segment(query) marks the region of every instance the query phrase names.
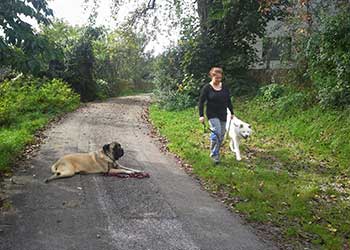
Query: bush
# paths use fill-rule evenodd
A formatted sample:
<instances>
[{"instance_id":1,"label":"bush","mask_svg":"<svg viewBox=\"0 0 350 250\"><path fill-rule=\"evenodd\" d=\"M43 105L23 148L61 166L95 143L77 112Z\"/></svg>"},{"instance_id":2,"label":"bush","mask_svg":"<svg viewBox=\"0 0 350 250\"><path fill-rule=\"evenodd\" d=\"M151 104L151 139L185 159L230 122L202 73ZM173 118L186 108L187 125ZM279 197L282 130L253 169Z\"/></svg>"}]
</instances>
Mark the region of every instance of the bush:
<instances>
[{"instance_id":1,"label":"bush","mask_svg":"<svg viewBox=\"0 0 350 250\"><path fill-rule=\"evenodd\" d=\"M284 91L284 87L278 84L272 84L268 85L261 87L259 91L259 95L261 96L264 101L269 102L273 101L279 98L283 95Z\"/></svg>"},{"instance_id":2,"label":"bush","mask_svg":"<svg viewBox=\"0 0 350 250\"><path fill-rule=\"evenodd\" d=\"M0 171L7 169L10 164L26 145L32 141L33 135L37 129L42 127L55 115L72 110L78 107L80 102L80 97L65 83L58 79L48 80L26 77L22 77L14 81L6 81L0 84Z\"/></svg>"},{"instance_id":3,"label":"bush","mask_svg":"<svg viewBox=\"0 0 350 250\"><path fill-rule=\"evenodd\" d=\"M240 76L236 75L235 78L230 78L226 75L224 81L229 84L231 85L231 95L234 96L246 96L244 97L255 96L259 87L258 88L258 83L253 79L247 75L242 75Z\"/></svg>"},{"instance_id":4,"label":"bush","mask_svg":"<svg viewBox=\"0 0 350 250\"><path fill-rule=\"evenodd\" d=\"M79 104L79 95L74 92L68 85L62 81L57 79L54 79L48 82L47 82L40 87L37 94L39 98L38 101L41 102L41 111L45 113L49 113L56 114L61 112L70 111L76 108Z\"/></svg>"},{"instance_id":5,"label":"bush","mask_svg":"<svg viewBox=\"0 0 350 250\"><path fill-rule=\"evenodd\" d=\"M111 96L112 96L112 91L109 83L104 80L100 79L99 79L96 81L97 85L97 98L102 100L106 99Z\"/></svg>"},{"instance_id":6,"label":"bush","mask_svg":"<svg viewBox=\"0 0 350 250\"><path fill-rule=\"evenodd\" d=\"M280 97L276 102L276 108L279 114L286 114L292 112L299 112L308 106L308 100L310 100L310 96L306 94L301 92L297 92L295 93L291 93L285 96Z\"/></svg>"},{"instance_id":7,"label":"bush","mask_svg":"<svg viewBox=\"0 0 350 250\"><path fill-rule=\"evenodd\" d=\"M271 110L273 110L276 117L294 116L295 114L312 107L316 102L316 96L315 92L311 89L304 89L296 88L295 86L287 85L270 84L263 87L259 89L259 95L257 99L262 106L267 107Z\"/></svg>"},{"instance_id":8,"label":"bush","mask_svg":"<svg viewBox=\"0 0 350 250\"><path fill-rule=\"evenodd\" d=\"M349 52L350 42L350 16L349 12L344 12L330 17L323 17L321 20L321 27L320 32L315 33L310 40L307 49L307 55L309 63L309 73L314 84L318 90L319 103L324 107L337 108L342 109L350 106L350 56Z\"/></svg>"},{"instance_id":9,"label":"bush","mask_svg":"<svg viewBox=\"0 0 350 250\"><path fill-rule=\"evenodd\" d=\"M42 79L34 78L22 77L14 81L9 81L3 82L0 86L0 126L8 126L14 123L22 116L32 113L46 114L50 115L72 110L79 105L79 96L65 83L60 80L55 79L48 81Z\"/></svg>"},{"instance_id":10,"label":"bush","mask_svg":"<svg viewBox=\"0 0 350 250\"><path fill-rule=\"evenodd\" d=\"M184 92L173 90L167 89L169 90L156 90L154 93L157 99L160 106L165 109L170 111L175 110L182 110L192 106L194 106L195 102L192 97L188 94Z\"/></svg>"},{"instance_id":11,"label":"bush","mask_svg":"<svg viewBox=\"0 0 350 250\"><path fill-rule=\"evenodd\" d=\"M6 105L2 102L0 102L0 126L3 125L5 125L9 123L11 119L11 113L10 109L6 108Z\"/></svg>"},{"instance_id":12,"label":"bush","mask_svg":"<svg viewBox=\"0 0 350 250\"><path fill-rule=\"evenodd\" d=\"M318 94L319 100L320 105L324 108L330 107L331 108L337 108L342 109L350 106L350 86L348 82L341 81L341 80L337 82L337 79L332 79L332 77L328 78L330 79L319 80L319 84L318 88L319 90ZM331 82L328 85L327 82Z\"/></svg>"}]
</instances>

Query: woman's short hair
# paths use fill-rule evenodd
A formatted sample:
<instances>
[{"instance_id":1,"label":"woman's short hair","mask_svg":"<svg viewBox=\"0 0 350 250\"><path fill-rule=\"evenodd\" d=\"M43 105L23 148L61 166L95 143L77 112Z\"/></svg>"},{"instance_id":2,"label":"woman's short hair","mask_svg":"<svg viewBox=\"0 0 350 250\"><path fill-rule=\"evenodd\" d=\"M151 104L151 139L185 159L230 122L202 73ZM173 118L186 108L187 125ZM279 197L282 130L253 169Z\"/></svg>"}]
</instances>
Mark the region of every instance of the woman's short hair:
<instances>
[{"instance_id":1,"label":"woman's short hair","mask_svg":"<svg viewBox=\"0 0 350 250\"><path fill-rule=\"evenodd\" d=\"M212 67L209 72L209 74L208 72L209 77L213 77L214 75L219 73L220 74L223 76L223 69L220 67Z\"/></svg>"}]
</instances>

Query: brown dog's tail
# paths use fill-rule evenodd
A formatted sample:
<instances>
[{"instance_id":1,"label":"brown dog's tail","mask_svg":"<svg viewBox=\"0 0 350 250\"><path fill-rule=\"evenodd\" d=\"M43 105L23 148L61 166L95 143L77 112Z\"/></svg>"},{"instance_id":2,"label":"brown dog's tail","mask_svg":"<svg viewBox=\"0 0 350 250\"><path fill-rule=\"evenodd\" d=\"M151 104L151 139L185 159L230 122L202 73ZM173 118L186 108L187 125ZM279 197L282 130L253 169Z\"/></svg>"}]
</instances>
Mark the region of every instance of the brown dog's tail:
<instances>
[{"instance_id":1,"label":"brown dog's tail","mask_svg":"<svg viewBox=\"0 0 350 250\"><path fill-rule=\"evenodd\" d=\"M55 162L51 167L51 171L52 173L56 173L57 172L58 164L59 166L59 161Z\"/></svg>"},{"instance_id":2,"label":"brown dog's tail","mask_svg":"<svg viewBox=\"0 0 350 250\"><path fill-rule=\"evenodd\" d=\"M51 180L55 179L60 175L58 174L57 173L59 161L55 162L51 167L51 171L53 174L52 176L44 180L45 183L49 182Z\"/></svg>"}]
</instances>

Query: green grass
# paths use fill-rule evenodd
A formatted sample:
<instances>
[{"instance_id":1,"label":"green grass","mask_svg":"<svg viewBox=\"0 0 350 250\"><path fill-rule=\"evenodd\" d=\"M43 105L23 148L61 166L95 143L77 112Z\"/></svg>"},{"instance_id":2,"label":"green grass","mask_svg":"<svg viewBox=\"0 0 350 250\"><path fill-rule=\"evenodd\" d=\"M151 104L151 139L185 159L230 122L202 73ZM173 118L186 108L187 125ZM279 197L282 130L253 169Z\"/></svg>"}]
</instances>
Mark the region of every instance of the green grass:
<instances>
[{"instance_id":1,"label":"green grass","mask_svg":"<svg viewBox=\"0 0 350 250\"><path fill-rule=\"evenodd\" d=\"M33 142L34 134L36 130L43 127L48 121L50 117L43 115L39 115L32 120L23 119L23 121L15 126L8 128L0 128L0 172L5 172L10 170L10 166L13 161L17 156L25 147L29 143Z\"/></svg>"},{"instance_id":2,"label":"green grass","mask_svg":"<svg viewBox=\"0 0 350 250\"><path fill-rule=\"evenodd\" d=\"M22 78L15 81L6 81L0 84L0 173L11 172L11 166L14 161L27 145L33 142L36 131L46 125L52 118L65 112L73 111L80 105L79 96L72 91L67 84L59 80L55 79L49 81L35 78Z\"/></svg>"},{"instance_id":3,"label":"green grass","mask_svg":"<svg viewBox=\"0 0 350 250\"><path fill-rule=\"evenodd\" d=\"M16 122L12 126L8 127L0 127L0 172L7 172L11 171L11 165L19 154L20 154L27 145L34 142L34 135L38 129L43 128L52 118L64 112L52 114L48 114L36 112L34 113L28 114L17 117Z\"/></svg>"},{"instance_id":4,"label":"green grass","mask_svg":"<svg viewBox=\"0 0 350 250\"><path fill-rule=\"evenodd\" d=\"M246 121L251 123L255 133L242 147L242 155L246 156L241 162L237 162L226 144L222 150L223 158L221 164L217 167L212 164L209 156L209 134L203 134L203 129L198 120L197 110L192 108L182 111L169 112L161 109L154 104L150 109L150 118L161 134L167 137L169 141L168 148L194 166L194 171L197 175L206 180L212 192L224 191L229 194L227 202L234 210L244 214L247 220L264 223L271 223L280 227L285 240L293 244L298 248L298 241L310 241L316 248L331 249L342 249L349 243L350 227L350 175L349 171L350 159L350 115L345 112L325 111L315 107L290 113L277 112L273 105L263 103L257 99L236 101L236 115Z\"/></svg>"},{"instance_id":5,"label":"green grass","mask_svg":"<svg viewBox=\"0 0 350 250\"><path fill-rule=\"evenodd\" d=\"M125 89L121 91L118 95L119 96L129 96L134 95L147 93L151 93L151 90L135 89Z\"/></svg>"}]
</instances>

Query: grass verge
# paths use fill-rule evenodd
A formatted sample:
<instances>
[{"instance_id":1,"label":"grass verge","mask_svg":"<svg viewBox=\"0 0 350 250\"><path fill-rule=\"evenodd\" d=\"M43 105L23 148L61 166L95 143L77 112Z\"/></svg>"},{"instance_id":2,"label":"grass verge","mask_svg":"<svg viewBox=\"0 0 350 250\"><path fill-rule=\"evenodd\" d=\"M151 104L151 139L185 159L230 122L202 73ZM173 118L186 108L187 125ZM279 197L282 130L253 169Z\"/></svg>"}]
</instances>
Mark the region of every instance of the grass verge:
<instances>
[{"instance_id":1,"label":"grass verge","mask_svg":"<svg viewBox=\"0 0 350 250\"><path fill-rule=\"evenodd\" d=\"M154 105L150 107L150 118L155 127L159 129L160 134L167 137L169 150L178 155L188 163L192 165L194 173L209 183L211 191L227 193L226 203L234 210L244 214L247 220L257 222L266 225L272 224L279 227L285 243L292 244L296 249L300 248L307 242L316 248L329 249L348 249L350 242L350 176L348 167L350 163L350 118L345 112L325 111L315 107L291 113L279 113L269 105L265 105L256 99L238 101L235 106L237 116L252 124L254 134L242 147L242 154L244 158L241 162L237 162L225 143L222 152L223 156L222 163L217 167L213 166L209 158L209 147L208 134L203 134L203 129L199 123L197 111L192 108L181 111L166 111Z\"/></svg>"}]
</instances>

